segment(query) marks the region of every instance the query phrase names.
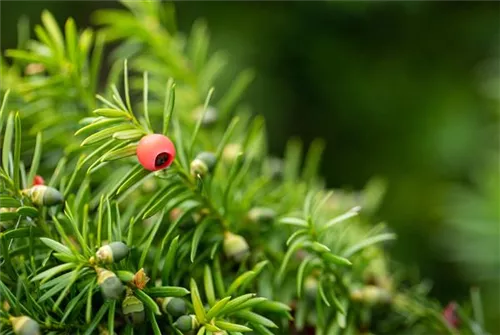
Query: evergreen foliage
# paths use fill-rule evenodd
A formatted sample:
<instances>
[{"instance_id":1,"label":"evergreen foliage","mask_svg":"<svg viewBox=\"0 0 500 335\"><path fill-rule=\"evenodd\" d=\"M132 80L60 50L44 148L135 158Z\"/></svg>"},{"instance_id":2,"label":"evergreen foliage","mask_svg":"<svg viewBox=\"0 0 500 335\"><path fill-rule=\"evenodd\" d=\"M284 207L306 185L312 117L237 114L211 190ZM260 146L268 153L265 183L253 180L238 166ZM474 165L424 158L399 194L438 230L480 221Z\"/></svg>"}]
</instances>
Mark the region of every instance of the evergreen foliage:
<instances>
[{"instance_id":1,"label":"evergreen foliage","mask_svg":"<svg viewBox=\"0 0 500 335\"><path fill-rule=\"evenodd\" d=\"M154 2L122 2L127 9L98 11L93 18L100 28L79 30L70 18L61 29L49 12L42 13L42 25L35 28L35 39L20 33L19 49L7 51L8 62L2 58L2 99L0 125L2 136L1 194L1 334L239 334L247 331L257 334L281 334L304 333L313 330L317 334L416 334L483 334L480 318L472 319L470 306L455 308L460 323L455 325L437 302L428 296L429 285L404 275L404 267L390 262L385 246L396 237L374 215L385 184L375 179L359 194L326 189L317 172L324 144L317 139L306 151L299 140L291 140L282 159L267 155L264 118L254 114L239 100L254 76L251 70L242 71L227 88L214 87L228 59L223 52L209 53L209 35L203 21L196 22L187 38L176 31L174 9L171 3ZM169 168L154 172L144 169L135 158L139 139L154 133L166 135L174 142L177 156ZM102 69L109 67L103 59L105 46L113 48L108 61L112 64L104 88L100 87ZM46 179L46 185L32 186L37 174ZM473 304L475 316L480 315L480 304Z\"/></svg>"}]
</instances>

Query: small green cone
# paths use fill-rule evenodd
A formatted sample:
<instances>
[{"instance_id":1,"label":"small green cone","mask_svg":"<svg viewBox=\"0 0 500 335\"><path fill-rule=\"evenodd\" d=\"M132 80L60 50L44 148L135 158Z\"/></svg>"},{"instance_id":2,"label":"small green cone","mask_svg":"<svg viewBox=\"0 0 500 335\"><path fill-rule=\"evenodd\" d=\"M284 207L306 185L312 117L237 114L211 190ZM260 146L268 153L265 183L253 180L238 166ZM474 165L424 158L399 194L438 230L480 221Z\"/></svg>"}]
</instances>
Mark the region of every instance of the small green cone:
<instances>
[{"instance_id":1,"label":"small green cone","mask_svg":"<svg viewBox=\"0 0 500 335\"><path fill-rule=\"evenodd\" d=\"M129 323L136 325L144 323L145 317L144 306L142 302L138 298L133 295L129 295L123 300L122 307L122 311L126 318Z\"/></svg>"},{"instance_id":2,"label":"small green cone","mask_svg":"<svg viewBox=\"0 0 500 335\"><path fill-rule=\"evenodd\" d=\"M169 314L174 317L179 317L187 312L187 305L185 301L183 299L175 297L174 298L170 297L168 297L163 299L162 304L162 309L164 312Z\"/></svg>"},{"instance_id":3,"label":"small green cone","mask_svg":"<svg viewBox=\"0 0 500 335\"><path fill-rule=\"evenodd\" d=\"M229 258L233 259L237 262L241 262L248 257L250 253L248 244L245 239L241 236L227 231L224 235L223 247L225 255Z\"/></svg>"},{"instance_id":4,"label":"small green cone","mask_svg":"<svg viewBox=\"0 0 500 335\"><path fill-rule=\"evenodd\" d=\"M100 261L104 263L110 264L114 262L119 262L127 256L129 252L129 248L125 243L121 242L112 242L111 244L105 245L98 249L96 253L96 258Z\"/></svg>"},{"instance_id":5,"label":"small green cone","mask_svg":"<svg viewBox=\"0 0 500 335\"><path fill-rule=\"evenodd\" d=\"M190 165L190 171L192 176L195 177L199 175L203 177L212 172L216 162L216 157L214 153L208 152L202 152L197 155Z\"/></svg>"},{"instance_id":6,"label":"small green cone","mask_svg":"<svg viewBox=\"0 0 500 335\"><path fill-rule=\"evenodd\" d=\"M23 191L24 194L29 197L33 204L40 206L50 206L63 203L64 201L63 195L56 189L48 186L42 185L36 185L32 187Z\"/></svg>"},{"instance_id":7,"label":"small green cone","mask_svg":"<svg viewBox=\"0 0 500 335\"><path fill-rule=\"evenodd\" d=\"M26 316L21 316L19 317L10 317L9 319L12 325L13 330L16 335L41 335L40 328L37 322L30 318Z\"/></svg>"},{"instance_id":8,"label":"small green cone","mask_svg":"<svg viewBox=\"0 0 500 335\"><path fill-rule=\"evenodd\" d=\"M99 268L97 269L98 277L98 284L104 297L108 299L117 300L121 297L125 288L120 280L116 275L117 274L105 269Z\"/></svg>"},{"instance_id":9,"label":"small green cone","mask_svg":"<svg viewBox=\"0 0 500 335\"><path fill-rule=\"evenodd\" d=\"M196 329L199 325L198 321L194 315L182 315L172 324L183 333L189 332L188 331Z\"/></svg>"}]
</instances>

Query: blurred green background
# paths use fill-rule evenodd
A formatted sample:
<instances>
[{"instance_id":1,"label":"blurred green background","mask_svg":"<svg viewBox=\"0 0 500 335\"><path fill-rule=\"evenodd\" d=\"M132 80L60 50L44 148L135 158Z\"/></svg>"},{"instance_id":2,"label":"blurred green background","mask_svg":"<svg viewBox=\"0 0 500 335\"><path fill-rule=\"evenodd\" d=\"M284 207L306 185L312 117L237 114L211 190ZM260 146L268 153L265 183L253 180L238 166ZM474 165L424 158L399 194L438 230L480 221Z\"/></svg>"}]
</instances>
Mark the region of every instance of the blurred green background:
<instances>
[{"instance_id":1,"label":"blurred green background","mask_svg":"<svg viewBox=\"0 0 500 335\"><path fill-rule=\"evenodd\" d=\"M268 122L270 151L280 157L288 137L298 136L308 143L316 137L325 138L327 146L321 170L329 186L359 189L373 176L380 176L388 180L388 191L379 214L401 237L392 250L396 259L419 269L422 276L432 278L435 284L433 293L445 303L451 299L466 299L470 285L485 285L483 297L487 303L487 312L495 331L500 331L495 319L499 309L500 293L497 285L500 270L499 125L500 2L205 2L183 1L176 3L180 31L188 33L195 18L205 18L212 34L212 49L226 49L231 56L232 72L251 66L259 74L245 97L254 110L264 115ZM1 1L1 49L16 46L16 22L21 15L27 15L33 24L39 23L41 10L49 8L61 23L69 16L73 16L80 27L90 24L90 12L105 7L121 7L116 2L46 1ZM221 87L231 80L233 73L229 71L222 80Z\"/></svg>"}]
</instances>

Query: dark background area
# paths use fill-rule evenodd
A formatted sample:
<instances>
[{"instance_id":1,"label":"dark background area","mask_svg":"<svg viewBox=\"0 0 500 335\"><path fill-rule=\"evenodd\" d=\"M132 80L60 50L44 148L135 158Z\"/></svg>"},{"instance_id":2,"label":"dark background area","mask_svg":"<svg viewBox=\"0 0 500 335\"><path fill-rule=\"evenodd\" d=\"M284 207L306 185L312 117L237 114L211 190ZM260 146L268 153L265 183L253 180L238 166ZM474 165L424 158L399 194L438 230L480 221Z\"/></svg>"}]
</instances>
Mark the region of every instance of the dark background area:
<instances>
[{"instance_id":1,"label":"dark background area","mask_svg":"<svg viewBox=\"0 0 500 335\"><path fill-rule=\"evenodd\" d=\"M233 73L246 67L255 68L257 77L245 97L255 111L264 115L268 121L269 147L274 155L281 155L287 139L292 136L301 137L307 144L316 137L325 138L327 145L322 167L328 186L359 189L373 176L380 176L388 180L388 191L379 215L400 235L399 240L392 250L396 259L410 265L418 265L422 276L433 278L435 295L445 302L453 298L466 298L469 286L481 283L476 269L471 270L468 262L455 258L453 253L462 247L459 239L450 241L449 230L465 231L452 218L462 209L462 203L454 201L458 189L466 196L479 193L486 198L467 212L477 219L488 219L489 244L475 255L474 261L482 258L484 252L499 255L499 249L497 185L486 196L481 193L482 183L498 183L499 54L500 40L500 2L206 2L182 1L176 3L178 25L181 32L188 33L195 18L205 18L211 32L213 49L226 49L230 55L231 70L224 79L230 81ZM16 46L16 22L22 14L27 15L33 24L39 23L42 9L51 10L61 24L68 16L73 16L80 27L90 24L90 13L99 8L121 6L115 2L99 2L61 1L53 2L1 1L1 51ZM491 303L497 303L500 297L495 289L489 297ZM475 179L478 174L491 173L492 177ZM475 224L465 219L464 227ZM487 172L476 172L486 166Z\"/></svg>"}]
</instances>

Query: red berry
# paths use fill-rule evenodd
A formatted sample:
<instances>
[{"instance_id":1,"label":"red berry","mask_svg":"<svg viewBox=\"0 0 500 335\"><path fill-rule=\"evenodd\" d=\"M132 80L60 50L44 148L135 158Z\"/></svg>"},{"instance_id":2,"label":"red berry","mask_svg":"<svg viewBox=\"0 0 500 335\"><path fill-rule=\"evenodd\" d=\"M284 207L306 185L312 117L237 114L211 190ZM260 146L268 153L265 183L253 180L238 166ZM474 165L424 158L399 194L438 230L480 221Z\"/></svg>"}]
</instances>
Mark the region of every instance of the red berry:
<instances>
[{"instance_id":1,"label":"red berry","mask_svg":"<svg viewBox=\"0 0 500 335\"><path fill-rule=\"evenodd\" d=\"M38 185L44 185L44 180L40 175L36 175L33 180L33 186Z\"/></svg>"},{"instance_id":2,"label":"red berry","mask_svg":"<svg viewBox=\"0 0 500 335\"><path fill-rule=\"evenodd\" d=\"M446 320L451 327L456 328L460 325L460 321L457 314L457 307L458 307L456 302L450 302L445 308L443 311L443 315Z\"/></svg>"},{"instance_id":3,"label":"red berry","mask_svg":"<svg viewBox=\"0 0 500 335\"><path fill-rule=\"evenodd\" d=\"M143 137L139 143L136 152L140 164L146 169L152 171L160 170L169 167L174 160L176 153L175 146L169 138L160 134L151 134Z\"/></svg>"}]
</instances>

